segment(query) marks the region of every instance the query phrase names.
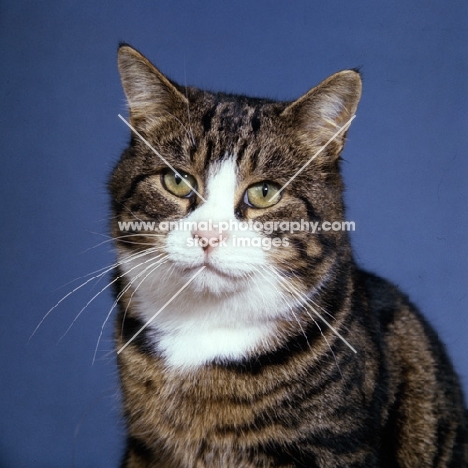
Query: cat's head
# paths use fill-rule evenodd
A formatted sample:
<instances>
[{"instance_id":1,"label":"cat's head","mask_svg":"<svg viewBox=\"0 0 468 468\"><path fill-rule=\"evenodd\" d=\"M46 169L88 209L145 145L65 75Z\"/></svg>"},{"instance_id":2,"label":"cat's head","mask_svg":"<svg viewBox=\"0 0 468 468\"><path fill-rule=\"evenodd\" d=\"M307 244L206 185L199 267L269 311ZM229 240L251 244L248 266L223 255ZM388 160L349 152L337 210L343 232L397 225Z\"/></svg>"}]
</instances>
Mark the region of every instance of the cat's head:
<instances>
[{"instance_id":1,"label":"cat's head","mask_svg":"<svg viewBox=\"0 0 468 468\"><path fill-rule=\"evenodd\" d=\"M335 223L343 220L342 185L339 162L346 135L347 125L355 113L361 91L361 82L358 72L349 70L334 74L294 102L283 102L203 91L193 87L182 87L167 78L136 50L124 44L119 50L118 63L124 90L128 101L132 133L131 142L114 171L110 183L114 213L113 232L123 270L134 291L148 302L163 305L197 274L186 289L209 304L227 303L235 296L239 314L252 303L256 303L263 317L291 307L284 300L285 288L289 287L289 299L319 288L337 261L349 255L347 236L342 230L322 229L322 222Z\"/></svg>"}]
</instances>

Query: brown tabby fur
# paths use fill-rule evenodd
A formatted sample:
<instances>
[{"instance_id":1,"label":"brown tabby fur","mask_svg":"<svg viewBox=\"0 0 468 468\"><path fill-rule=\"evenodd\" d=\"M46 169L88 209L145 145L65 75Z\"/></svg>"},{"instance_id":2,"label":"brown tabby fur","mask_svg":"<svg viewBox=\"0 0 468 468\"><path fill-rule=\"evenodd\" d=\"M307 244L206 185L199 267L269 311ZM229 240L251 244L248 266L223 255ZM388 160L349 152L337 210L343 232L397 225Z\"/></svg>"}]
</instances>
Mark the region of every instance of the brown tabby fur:
<instances>
[{"instance_id":1,"label":"brown tabby fur","mask_svg":"<svg viewBox=\"0 0 468 468\"><path fill-rule=\"evenodd\" d=\"M188 468L355 467L468 467L468 429L463 397L458 379L437 336L406 296L386 281L359 269L354 262L346 232L328 231L313 236L303 232L292 234L290 248L276 249L271 257L288 282L305 294L324 278L328 278L315 301L316 309L330 312L332 325L357 351L356 355L327 325L313 321L310 314L297 309L297 321L278 321L278 336L238 362L214 362L190 371L168 367L152 346L151 336L142 332L118 357L129 442L122 467ZM362 90L359 74L353 70L335 74L292 104L179 87L161 74L148 60L126 44L119 49L119 68L129 104L131 124L174 166L197 177L197 190L204 194L206 167L228 154L236 155L239 174L236 216L240 219L273 220L277 219L344 220L339 159L346 136L339 137L284 190L282 202L260 213L240 203L246 187L259 180L273 180L283 186L354 113ZM118 229L117 220L178 220L197 207L201 200L174 199L158 185L158 174L166 167L135 134L112 176L110 183L115 219L113 232L118 250L132 252L146 249L140 243L164 245L162 240L139 235L132 244ZM121 297L116 339L119 350L144 324L132 305L132 286ZM337 115L325 118L337 100L342 104ZM117 281L117 295L129 282L123 276Z\"/></svg>"}]
</instances>

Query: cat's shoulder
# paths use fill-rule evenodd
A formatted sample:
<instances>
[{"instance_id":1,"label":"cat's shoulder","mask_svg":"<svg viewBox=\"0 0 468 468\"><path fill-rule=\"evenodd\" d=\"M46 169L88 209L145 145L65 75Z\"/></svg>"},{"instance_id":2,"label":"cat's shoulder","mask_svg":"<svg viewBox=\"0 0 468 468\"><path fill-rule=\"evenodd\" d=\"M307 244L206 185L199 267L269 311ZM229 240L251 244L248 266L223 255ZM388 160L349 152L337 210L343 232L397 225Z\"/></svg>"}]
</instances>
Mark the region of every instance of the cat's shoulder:
<instances>
[{"instance_id":1,"label":"cat's shoulder","mask_svg":"<svg viewBox=\"0 0 468 468\"><path fill-rule=\"evenodd\" d=\"M392 282L371 272L358 268L355 274L355 284L358 291L365 294L373 309L379 312L382 312L388 309L392 309L396 306L407 305L414 307L411 303L407 295L396 285Z\"/></svg>"},{"instance_id":2,"label":"cat's shoulder","mask_svg":"<svg viewBox=\"0 0 468 468\"><path fill-rule=\"evenodd\" d=\"M374 316L377 317L381 325L385 328L396 321L401 320L405 317L411 317L427 326L426 320L418 308L401 288L392 282L371 272L360 269L356 270L355 281L356 289L361 297L365 297L369 309Z\"/></svg>"},{"instance_id":3,"label":"cat's shoulder","mask_svg":"<svg viewBox=\"0 0 468 468\"><path fill-rule=\"evenodd\" d=\"M400 344L413 342L413 348L419 348L423 344L428 352L441 356L447 353L437 333L423 312L413 303L405 292L392 282L375 274L359 269L356 273L356 289L368 304L368 310L377 320L379 331L385 336L394 337Z\"/></svg>"}]
</instances>

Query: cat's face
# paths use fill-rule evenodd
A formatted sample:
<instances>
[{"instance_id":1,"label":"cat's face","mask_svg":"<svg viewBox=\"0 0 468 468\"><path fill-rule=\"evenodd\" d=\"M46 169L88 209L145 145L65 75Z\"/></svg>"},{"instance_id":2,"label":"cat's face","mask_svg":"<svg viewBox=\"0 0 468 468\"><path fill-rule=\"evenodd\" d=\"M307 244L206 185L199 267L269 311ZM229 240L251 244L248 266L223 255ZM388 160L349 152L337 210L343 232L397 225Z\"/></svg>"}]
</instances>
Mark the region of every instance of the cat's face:
<instances>
[{"instance_id":1,"label":"cat's face","mask_svg":"<svg viewBox=\"0 0 468 468\"><path fill-rule=\"evenodd\" d=\"M156 321L162 328L178 326L179 322L216 323L221 327L243 323L268 323L275 319L288 320L288 315L304 294L311 294L321 286L336 260L349 254L345 232L319 230L321 223L343 220L342 184L339 172L339 155L343 147L345 131L329 141L354 115L360 93L360 76L352 70L336 74L295 102L286 103L222 94L213 94L193 88L182 88L167 79L135 50L125 45L119 52L119 67L130 110L130 123L137 132L132 134L132 141L115 170L110 183L115 217L113 227L121 267L135 303L148 315L164 307ZM154 222L151 230L141 222Z\"/></svg>"}]
</instances>

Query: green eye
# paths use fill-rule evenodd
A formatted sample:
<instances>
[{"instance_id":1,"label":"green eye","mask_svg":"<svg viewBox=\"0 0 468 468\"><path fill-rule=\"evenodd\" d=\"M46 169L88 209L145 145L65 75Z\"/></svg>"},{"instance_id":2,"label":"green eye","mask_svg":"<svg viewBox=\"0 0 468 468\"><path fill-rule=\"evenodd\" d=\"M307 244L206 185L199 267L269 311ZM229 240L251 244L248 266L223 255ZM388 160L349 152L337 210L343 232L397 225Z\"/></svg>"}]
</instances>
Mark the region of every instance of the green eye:
<instances>
[{"instance_id":1,"label":"green eye","mask_svg":"<svg viewBox=\"0 0 468 468\"><path fill-rule=\"evenodd\" d=\"M163 185L169 192L179 197L184 198L191 196L196 188L196 179L191 175L179 170L175 173L172 169L168 169L163 173L161 177Z\"/></svg>"},{"instance_id":2,"label":"green eye","mask_svg":"<svg viewBox=\"0 0 468 468\"><path fill-rule=\"evenodd\" d=\"M267 208L276 204L281 198L278 193L280 189L278 185L271 182L264 181L255 184L249 187L246 191L244 196L244 200L246 204L255 208Z\"/></svg>"}]
</instances>

